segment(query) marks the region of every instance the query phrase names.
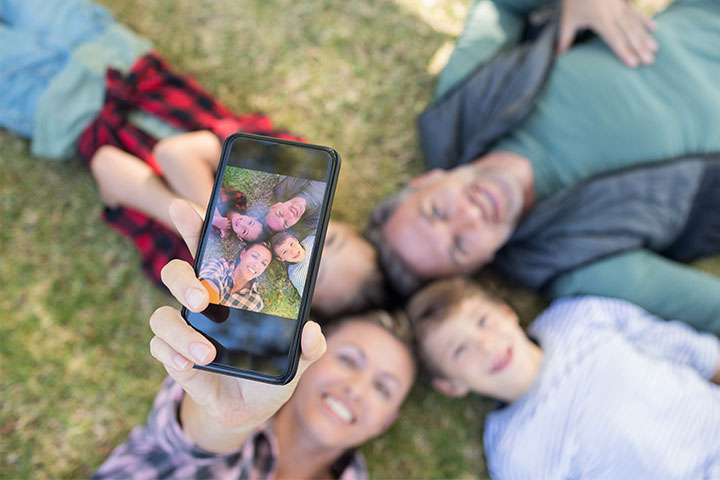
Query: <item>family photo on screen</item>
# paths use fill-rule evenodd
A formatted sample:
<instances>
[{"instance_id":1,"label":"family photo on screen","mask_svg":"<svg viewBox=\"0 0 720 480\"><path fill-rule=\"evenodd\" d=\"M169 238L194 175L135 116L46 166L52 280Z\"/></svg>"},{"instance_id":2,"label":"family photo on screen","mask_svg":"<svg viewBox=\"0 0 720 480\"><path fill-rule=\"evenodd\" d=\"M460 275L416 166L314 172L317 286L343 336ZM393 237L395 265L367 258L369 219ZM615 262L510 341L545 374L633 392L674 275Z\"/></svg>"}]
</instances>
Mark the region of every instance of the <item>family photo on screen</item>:
<instances>
[{"instance_id":1,"label":"family photo on screen","mask_svg":"<svg viewBox=\"0 0 720 480\"><path fill-rule=\"evenodd\" d=\"M325 188L323 182L227 166L216 205L213 206L211 230L201 258L199 278L209 293L211 303L236 308L290 318L297 317L310 261Z\"/></svg>"}]
</instances>

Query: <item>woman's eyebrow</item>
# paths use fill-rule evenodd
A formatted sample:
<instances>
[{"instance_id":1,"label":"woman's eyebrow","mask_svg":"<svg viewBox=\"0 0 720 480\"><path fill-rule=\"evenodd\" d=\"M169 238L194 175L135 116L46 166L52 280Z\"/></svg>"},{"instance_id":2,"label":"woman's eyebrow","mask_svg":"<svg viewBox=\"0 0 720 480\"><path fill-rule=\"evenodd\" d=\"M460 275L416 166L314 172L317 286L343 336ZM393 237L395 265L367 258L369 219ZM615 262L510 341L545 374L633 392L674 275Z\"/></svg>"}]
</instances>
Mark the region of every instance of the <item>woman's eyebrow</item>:
<instances>
[{"instance_id":1,"label":"woman's eyebrow","mask_svg":"<svg viewBox=\"0 0 720 480\"><path fill-rule=\"evenodd\" d=\"M363 363L367 362L367 356L366 356L364 351L360 346L355 343L351 342L347 342L346 344L355 350L362 361Z\"/></svg>"}]
</instances>

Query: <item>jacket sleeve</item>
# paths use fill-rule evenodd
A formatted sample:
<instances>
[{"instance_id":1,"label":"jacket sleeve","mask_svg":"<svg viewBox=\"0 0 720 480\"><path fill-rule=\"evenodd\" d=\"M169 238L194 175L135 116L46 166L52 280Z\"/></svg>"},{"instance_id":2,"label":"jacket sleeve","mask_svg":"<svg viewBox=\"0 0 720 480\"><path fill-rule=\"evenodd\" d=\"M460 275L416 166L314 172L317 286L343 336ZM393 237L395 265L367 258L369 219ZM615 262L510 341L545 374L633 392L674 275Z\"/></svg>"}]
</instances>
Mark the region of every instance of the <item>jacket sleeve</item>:
<instances>
[{"instance_id":1,"label":"jacket sleeve","mask_svg":"<svg viewBox=\"0 0 720 480\"><path fill-rule=\"evenodd\" d=\"M623 253L607 257L562 275L555 280L546 288L544 293L551 298L573 295L595 295L620 298L635 304L665 319L679 319L700 330L712 332L716 334L720 333L720 278L666 258L646 249L634 249Z\"/></svg>"},{"instance_id":2,"label":"jacket sleeve","mask_svg":"<svg viewBox=\"0 0 720 480\"><path fill-rule=\"evenodd\" d=\"M436 88L436 98L439 98L449 91L478 66L490 59L500 52L519 42L524 28L526 18L531 11L548 4L548 1L536 0L479 0L474 3L469 13L462 33L457 40L455 48L447 64L440 75Z\"/></svg>"}]
</instances>

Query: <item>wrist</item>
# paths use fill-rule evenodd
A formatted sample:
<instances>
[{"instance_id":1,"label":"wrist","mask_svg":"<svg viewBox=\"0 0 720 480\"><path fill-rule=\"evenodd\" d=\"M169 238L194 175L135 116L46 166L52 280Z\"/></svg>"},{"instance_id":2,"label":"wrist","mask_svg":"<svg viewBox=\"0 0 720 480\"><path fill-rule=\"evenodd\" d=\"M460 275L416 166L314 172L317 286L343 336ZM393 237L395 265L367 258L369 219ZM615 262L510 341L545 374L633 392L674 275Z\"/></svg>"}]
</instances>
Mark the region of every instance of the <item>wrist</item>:
<instances>
[{"instance_id":1,"label":"wrist","mask_svg":"<svg viewBox=\"0 0 720 480\"><path fill-rule=\"evenodd\" d=\"M239 426L233 426L225 425L212 416L185 393L181 402L179 415L182 429L189 441L202 449L212 453L223 454L234 452L240 449L247 438L254 429L265 421L251 421Z\"/></svg>"}]
</instances>

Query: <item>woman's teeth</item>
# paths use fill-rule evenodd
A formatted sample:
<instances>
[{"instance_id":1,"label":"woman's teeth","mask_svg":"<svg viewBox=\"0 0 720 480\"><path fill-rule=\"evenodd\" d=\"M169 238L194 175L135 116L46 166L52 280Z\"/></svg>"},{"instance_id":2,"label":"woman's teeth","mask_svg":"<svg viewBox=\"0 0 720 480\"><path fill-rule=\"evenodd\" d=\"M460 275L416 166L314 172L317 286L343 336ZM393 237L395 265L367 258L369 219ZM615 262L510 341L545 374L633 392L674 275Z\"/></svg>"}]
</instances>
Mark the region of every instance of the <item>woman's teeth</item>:
<instances>
[{"instance_id":1,"label":"woman's teeth","mask_svg":"<svg viewBox=\"0 0 720 480\"><path fill-rule=\"evenodd\" d=\"M337 416L343 421L347 423L353 423L355 419L350 409L345 406L342 402L335 398L329 395L323 397L324 404Z\"/></svg>"}]
</instances>

